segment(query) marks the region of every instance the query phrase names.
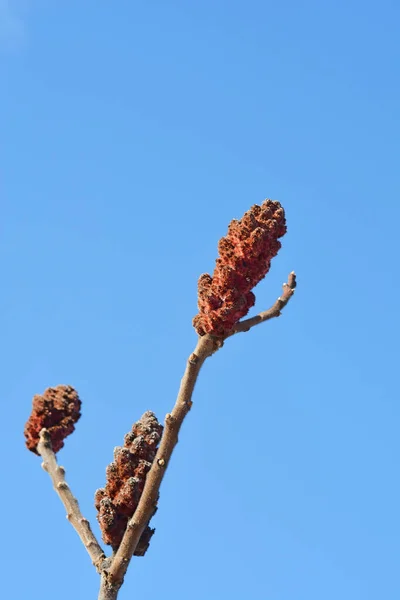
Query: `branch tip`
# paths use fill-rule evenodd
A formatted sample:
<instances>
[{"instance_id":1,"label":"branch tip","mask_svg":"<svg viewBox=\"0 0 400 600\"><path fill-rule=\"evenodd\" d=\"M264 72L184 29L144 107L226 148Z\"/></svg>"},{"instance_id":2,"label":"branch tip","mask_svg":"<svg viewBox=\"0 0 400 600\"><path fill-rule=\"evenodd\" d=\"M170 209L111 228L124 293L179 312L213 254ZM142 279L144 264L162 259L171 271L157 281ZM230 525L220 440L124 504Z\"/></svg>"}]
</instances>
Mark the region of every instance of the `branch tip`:
<instances>
[{"instance_id":1,"label":"branch tip","mask_svg":"<svg viewBox=\"0 0 400 600\"><path fill-rule=\"evenodd\" d=\"M295 272L293 270L288 276L288 280L283 285L283 294L279 297L271 308L262 312L255 316L244 320L237 323L233 331L226 336L227 337L240 332L247 332L253 327L272 318L275 318L281 316L281 311L287 304L294 293L297 284Z\"/></svg>"}]
</instances>

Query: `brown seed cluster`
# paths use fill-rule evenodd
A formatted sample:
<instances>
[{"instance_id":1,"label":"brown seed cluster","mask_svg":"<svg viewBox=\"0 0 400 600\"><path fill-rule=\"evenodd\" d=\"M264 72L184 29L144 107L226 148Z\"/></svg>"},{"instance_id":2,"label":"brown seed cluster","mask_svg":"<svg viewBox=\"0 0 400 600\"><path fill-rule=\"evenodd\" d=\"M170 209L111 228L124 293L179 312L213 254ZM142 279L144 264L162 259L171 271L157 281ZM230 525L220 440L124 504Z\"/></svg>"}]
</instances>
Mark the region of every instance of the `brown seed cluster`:
<instances>
[{"instance_id":1,"label":"brown seed cluster","mask_svg":"<svg viewBox=\"0 0 400 600\"><path fill-rule=\"evenodd\" d=\"M279 240L286 232L285 212L279 202L267 199L261 205L255 205L239 220L231 220L226 237L221 238L218 245L219 255L213 275L205 274L201 275L198 282L198 303L199 313L193 318L193 325L200 336L210 334L222 337L230 332L238 321L246 315L255 302L255 297L251 290L262 280L269 271L272 258L277 254L281 246Z\"/></svg>"},{"instance_id":2,"label":"brown seed cluster","mask_svg":"<svg viewBox=\"0 0 400 600\"><path fill-rule=\"evenodd\" d=\"M116 550L121 542L125 529L137 506L144 487L146 476L155 457L163 429L153 412L147 411L132 427L131 431L124 437L124 447L117 447L114 451L114 461L106 469L106 487L96 491L95 498L95 505L98 512L97 518L99 522L104 542ZM143 556L148 548L154 530L147 526L142 535L134 554L138 556Z\"/></svg>"},{"instance_id":3,"label":"brown seed cluster","mask_svg":"<svg viewBox=\"0 0 400 600\"><path fill-rule=\"evenodd\" d=\"M73 432L75 428L75 424L80 418L81 401L77 393L73 387L66 385L60 385L54 388L50 388L46 389L43 395L34 395L31 414L25 426L24 434L26 438L26 445L28 449L38 455L37 448L40 432L43 428L47 429L50 435L53 450L56 454L63 447L65 438Z\"/></svg>"}]
</instances>

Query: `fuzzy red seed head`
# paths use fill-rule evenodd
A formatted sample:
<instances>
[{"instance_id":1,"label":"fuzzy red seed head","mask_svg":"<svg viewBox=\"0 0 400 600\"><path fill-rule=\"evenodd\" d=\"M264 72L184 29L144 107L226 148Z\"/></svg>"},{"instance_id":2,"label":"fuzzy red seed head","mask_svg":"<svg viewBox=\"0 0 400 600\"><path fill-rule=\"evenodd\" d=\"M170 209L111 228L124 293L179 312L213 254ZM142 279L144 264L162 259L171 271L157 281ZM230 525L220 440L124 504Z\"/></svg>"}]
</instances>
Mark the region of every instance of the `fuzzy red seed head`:
<instances>
[{"instance_id":1,"label":"fuzzy red seed head","mask_svg":"<svg viewBox=\"0 0 400 600\"><path fill-rule=\"evenodd\" d=\"M76 391L70 386L64 385L60 385L54 388L50 388L46 389L43 395L34 395L31 414L25 426L24 434L26 438L26 445L28 449L38 455L37 448L40 432L43 428L47 429L50 435L53 450L56 454L64 445L64 439L74 431L76 422L80 419L81 401Z\"/></svg>"},{"instance_id":2,"label":"fuzzy red seed head","mask_svg":"<svg viewBox=\"0 0 400 600\"><path fill-rule=\"evenodd\" d=\"M97 490L95 496L95 505L98 512L97 518L99 522L104 542L116 550L121 541L128 522L136 509L144 487L146 476L155 457L163 429L152 412L148 411L133 425L131 431L124 437L124 446L116 448L114 452L114 461L106 468L106 484L105 488ZM154 530L147 526L142 535L135 553L136 556L142 556L146 551Z\"/></svg>"},{"instance_id":3,"label":"fuzzy red seed head","mask_svg":"<svg viewBox=\"0 0 400 600\"><path fill-rule=\"evenodd\" d=\"M223 336L230 332L238 321L246 315L255 302L255 297L251 290L262 280L269 271L272 258L277 254L281 246L279 239L286 233L286 224L284 210L278 201L266 200L260 205L255 205L239 220L233 220L229 225L227 235L220 240L218 246L219 253L213 275L205 274L200 276L198 284L198 303L199 313L193 318L193 325L200 336L207 334Z\"/></svg>"}]
</instances>

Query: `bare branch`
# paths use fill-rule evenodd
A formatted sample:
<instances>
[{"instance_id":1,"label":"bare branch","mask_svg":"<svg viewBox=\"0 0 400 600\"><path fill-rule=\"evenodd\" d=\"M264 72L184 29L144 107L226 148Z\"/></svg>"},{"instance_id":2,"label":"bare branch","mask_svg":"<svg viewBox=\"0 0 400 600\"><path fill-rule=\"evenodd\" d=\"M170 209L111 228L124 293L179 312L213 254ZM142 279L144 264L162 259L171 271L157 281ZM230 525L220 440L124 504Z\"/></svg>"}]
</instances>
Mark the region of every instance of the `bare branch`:
<instances>
[{"instance_id":1,"label":"bare branch","mask_svg":"<svg viewBox=\"0 0 400 600\"><path fill-rule=\"evenodd\" d=\"M61 500L66 510L68 519L78 534L99 573L101 571L102 565L105 555L103 551L91 529L89 521L82 516L77 499L73 495L65 479L65 469L57 464L57 460L52 448L49 431L42 429L40 433L40 440L37 447L38 453L42 456L43 460L42 467L49 475L53 483L54 488Z\"/></svg>"},{"instance_id":2,"label":"bare branch","mask_svg":"<svg viewBox=\"0 0 400 600\"><path fill-rule=\"evenodd\" d=\"M253 327L272 318L279 317L283 308L285 307L294 293L296 286L296 276L294 272L291 272L288 277L288 281L283 284L283 292L270 309L262 312L255 316L244 320L237 323L232 333L227 336L228 337L237 333L250 331L249 330Z\"/></svg>"},{"instance_id":3,"label":"bare branch","mask_svg":"<svg viewBox=\"0 0 400 600\"><path fill-rule=\"evenodd\" d=\"M210 356L220 347L221 343L212 336L204 335L198 339L197 346L188 359L175 405L171 413L166 415L164 432L155 458L151 468L146 477L145 486L136 510L128 525L120 545L115 555L108 573L110 585L122 582L132 556L139 541L141 535L155 511L159 493L160 486L173 451L178 441L178 434L184 420L192 405L192 394L201 368L206 358Z\"/></svg>"}]
</instances>

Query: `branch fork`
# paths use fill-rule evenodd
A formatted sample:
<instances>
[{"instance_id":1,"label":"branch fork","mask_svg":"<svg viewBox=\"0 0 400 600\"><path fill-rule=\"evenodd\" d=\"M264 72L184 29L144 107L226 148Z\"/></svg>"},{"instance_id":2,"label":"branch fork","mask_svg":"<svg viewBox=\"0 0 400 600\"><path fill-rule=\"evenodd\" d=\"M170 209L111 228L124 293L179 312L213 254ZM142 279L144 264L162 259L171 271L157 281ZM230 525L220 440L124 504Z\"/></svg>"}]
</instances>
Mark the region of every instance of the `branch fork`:
<instances>
[{"instance_id":1,"label":"branch fork","mask_svg":"<svg viewBox=\"0 0 400 600\"><path fill-rule=\"evenodd\" d=\"M296 285L296 277L293 271L283 285L282 294L269 309L255 316L238 322L230 332L218 337L207 333L199 337L196 347L188 359L175 404L171 412L166 415L164 429L156 456L146 477L144 488L136 509L127 526L121 542L113 556L107 558L91 529L89 521L81 514L78 502L72 493L65 479L65 469L57 464L56 456L52 448L50 436L46 429L41 430L37 451L43 458L43 468L49 475L56 491L65 507L68 519L77 532L101 578L100 590L98 600L116 600L120 588L131 559L143 532L156 511L160 487L174 449L178 441L178 434L185 418L193 404L192 396L199 373L205 360L221 348L225 340L233 335L247 331L265 321L280 316L282 310L293 296Z\"/></svg>"}]
</instances>

